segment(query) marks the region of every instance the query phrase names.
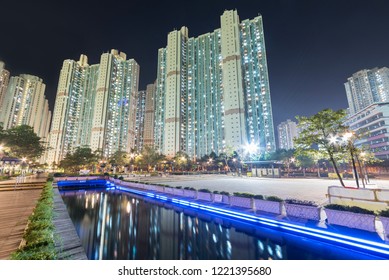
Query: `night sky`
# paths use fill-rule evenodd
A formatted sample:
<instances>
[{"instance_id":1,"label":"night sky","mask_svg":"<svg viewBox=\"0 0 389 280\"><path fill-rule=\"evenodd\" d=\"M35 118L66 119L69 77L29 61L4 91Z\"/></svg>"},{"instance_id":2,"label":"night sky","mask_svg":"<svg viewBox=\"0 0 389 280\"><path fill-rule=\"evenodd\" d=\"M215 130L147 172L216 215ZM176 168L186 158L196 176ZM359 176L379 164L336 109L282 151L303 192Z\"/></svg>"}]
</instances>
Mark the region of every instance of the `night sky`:
<instances>
[{"instance_id":1,"label":"night sky","mask_svg":"<svg viewBox=\"0 0 389 280\"><path fill-rule=\"evenodd\" d=\"M349 76L362 69L389 66L389 1L383 0L294 0L240 0L154 1L136 0L99 2L95 1L70 0L64 1L16 1L7 0L0 3L0 60L3 60L13 76L25 73L41 77L47 85L46 95L53 110L59 73L64 59L78 60L80 54L87 54L90 64L99 63L100 54L114 48L126 53L128 58L134 58L140 65L140 90L145 89L146 85L155 81L157 70L157 50L166 46L167 34L174 29L178 29L184 25L188 27L190 37L196 37L220 27L220 16L224 10L237 9L241 20L253 18L259 14L263 16L274 121L275 126L288 118L293 118L297 115L311 115L325 108L339 109L347 107L347 100L343 84Z\"/></svg>"}]
</instances>

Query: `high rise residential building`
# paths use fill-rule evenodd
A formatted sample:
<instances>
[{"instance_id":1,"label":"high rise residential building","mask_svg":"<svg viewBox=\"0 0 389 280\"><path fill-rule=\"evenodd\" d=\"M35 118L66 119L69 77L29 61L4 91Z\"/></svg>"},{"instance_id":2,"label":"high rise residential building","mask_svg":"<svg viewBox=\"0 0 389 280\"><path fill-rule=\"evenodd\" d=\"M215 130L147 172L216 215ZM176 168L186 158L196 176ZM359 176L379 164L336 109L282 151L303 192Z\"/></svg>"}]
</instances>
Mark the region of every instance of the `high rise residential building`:
<instances>
[{"instance_id":1,"label":"high rise residential building","mask_svg":"<svg viewBox=\"0 0 389 280\"><path fill-rule=\"evenodd\" d=\"M154 84L149 84L146 89L145 110L144 124L144 128L143 145L146 146L153 146L154 144L154 125L155 101L156 85Z\"/></svg>"},{"instance_id":2,"label":"high rise residential building","mask_svg":"<svg viewBox=\"0 0 389 280\"><path fill-rule=\"evenodd\" d=\"M138 90L139 72L139 66L134 59L126 60L126 54L112 49L110 53L102 53L99 64L89 65L87 57L82 54L79 61L65 60L61 69L53 118L50 134L50 145L51 149L48 153L47 159L48 163L58 162L63 159L66 154L81 146L88 146L94 151L100 151L104 157L108 158L117 151L128 151L135 146L135 135L136 99Z\"/></svg>"},{"instance_id":3,"label":"high rise residential building","mask_svg":"<svg viewBox=\"0 0 389 280\"><path fill-rule=\"evenodd\" d=\"M386 66L382 68L376 68L367 70L367 69L359 71L348 78L346 83L344 84L347 96L349 107L349 113L352 115L364 109L374 103L383 102L389 101L389 70Z\"/></svg>"},{"instance_id":4,"label":"high rise residential building","mask_svg":"<svg viewBox=\"0 0 389 280\"><path fill-rule=\"evenodd\" d=\"M369 105L355 114L350 115L345 123L348 126L359 135L354 144L358 147L361 147L365 149L369 149L378 159L389 159L389 102L380 102Z\"/></svg>"},{"instance_id":5,"label":"high rise residential building","mask_svg":"<svg viewBox=\"0 0 389 280\"><path fill-rule=\"evenodd\" d=\"M8 70L5 69L5 65L4 62L0 61L0 116L1 118L3 108L2 103L3 103L3 99L4 97L8 86L10 74ZM0 123L2 123L4 121L0 119Z\"/></svg>"},{"instance_id":6,"label":"high rise residential building","mask_svg":"<svg viewBox=\"0 0 389 280\"><path fill-rule=\"evenodd\" d=\"M147 93L146 90L143 90L138 92L137 99L136 111L135 132L135 140L134 138L135 145L135 149L138 151L142 151L144 143L144 137L146 106L146 97Z\"/></svg>"},{"instance_id":7,"label":"high rise residential building","mask_svg":"<svg viewBox=\"0 0 389 280\"><path fill-rule=\"evenodd\" d=\"M68 152L72 152L75 147L82 146L90 144L90 136L92 125L93 114L95 93L97 81L98 65L89 66L87 56L81 55L79 61L76 61L68 59L64 61L60 74L57 91L52 123L50 131L49 143L50 149L47 155L47 162L51 164L54 162L58 163Z\"/></svg>"},{"instance_id":8,"label":"high rise residential building","mask_svg":"<svg viewBox=\"0 0 389 280\"><path fill-rule=\"evenodd\" d=\"M101 56L95 101L93 122L91 140L91 146L92 150L101 150L104 157L108 158L117 151L123 151L130 152L131 148L134 148L136 111L136 99L138 90L139 76L139 66L134 59L126 60L126 54L112 49L110 53L106 53Z\"/></svg>"},{"instance_id":9,"label":"high rise residential building","mask_svg":"<svg viewBox=\"0 0 389 280\"><path fill-rule=\"evenodd\" d=\"M23 74L22 75L10 78L8 86L3 98L2 107L1 118L3 126L3 129L9 129L16 126L23 125L28 125L32 127L37 135L44 140L47 138L51 116L51 112L49 111L48 102L45 96L45 85L42 79L33 75Z\"/></svg>"},{"instance_id":10,"label":"high rise residential building","mask_svg":"<svg viewBox=\"0 0 389 280\"><path fill-rule=\"evenodd\" d=\"M277 128L278 130L279 145L279 149L285 149L287 150L292 149L295 147L294 142L294 138L298 137L298 133L297 126L296 122L292 121L289 118L287 121L283 122L280 123Z\"/></svg>"},{"instance_id":11,"label":"high rise residential building","mask_svg":"<svg viewBox=\"0 0 389 280\"><path fill-rule=\"evenodd\" d=\"M240 22L236 10L224 12L221 18L221 27L211 33L207 33L194 38L189 38L187 28L183 27L179 30L172 31L168 35L166 48L161 48L158 53L158 67L155 100L155 124L154 131L155 147L161 152L169 156L174 156L180 150L186 152L193 158L200 157L213 151L217 153L224 152L227 147L231 147L236 150L241 150L245 145L252 143L258 146L262 152L275 150L275 142L268 76L265 45L262 20L261 16Z\"/></svg>"}]
</instances>

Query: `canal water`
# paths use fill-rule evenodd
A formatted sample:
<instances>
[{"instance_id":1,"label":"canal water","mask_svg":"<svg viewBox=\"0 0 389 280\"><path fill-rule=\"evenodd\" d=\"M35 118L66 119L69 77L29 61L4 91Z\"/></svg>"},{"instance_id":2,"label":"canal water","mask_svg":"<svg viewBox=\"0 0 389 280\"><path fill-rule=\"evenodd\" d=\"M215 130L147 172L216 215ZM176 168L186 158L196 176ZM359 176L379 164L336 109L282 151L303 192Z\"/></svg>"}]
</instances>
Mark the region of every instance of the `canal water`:
<instances>
[{"instance_id":1,"label":"canal water","mask_svg":"<svg viewBox=\"0 0 389 280\"><path fill-rule=\"evenodd\" d=\"M167 203L115 190L96 189L94 190L83 190L61 191L63 199L89 259L152 260L207 260L236 259L251 260L256 259L293 260L326 259L332 260L341 259L374 259L374 257L317 241L286 233L241 222L199 211L177 207Z\"/></svg>"}]
</instances>

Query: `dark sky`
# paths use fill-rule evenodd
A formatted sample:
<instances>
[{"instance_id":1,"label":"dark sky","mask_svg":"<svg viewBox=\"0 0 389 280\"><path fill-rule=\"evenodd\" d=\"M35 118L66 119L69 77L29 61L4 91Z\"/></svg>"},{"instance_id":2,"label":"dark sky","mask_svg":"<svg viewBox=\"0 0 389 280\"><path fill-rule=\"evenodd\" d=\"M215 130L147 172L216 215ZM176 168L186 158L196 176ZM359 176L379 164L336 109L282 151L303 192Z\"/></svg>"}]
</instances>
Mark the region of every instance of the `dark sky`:
<instances>
[{"instance_id":1,"label":"dark sky","mask_svg":"<svg viewBox=\"0 0 389 280\"><path fill-rule=\"evenodd\" d=\"M188 27L190 37L195 37L220 27L220 15L227 9L237 9L241 20L254 18L259 12L263 16L274 121L275 126L288 118L293 118L297 115L310 115L325 108L339 109L348 107L343 82L356 71L367 68L389 66L389 1L384 0L233 0L161 1L132 0L120 1L84 1L80 0L34 1L9 1L0 4L0 59L5 62L12 75L27 73L42 77L47 86L46 95L53 109L59 73L64 59L78 59L81 53L88 55L90 65L98 62L101 54L115 48L126 53L128 58L133 58L140 64L140 89L145 89L146 85L153 82L156 77L158 48L165 47L168 32L184 25Z\"/></svg>"}]
</instances>

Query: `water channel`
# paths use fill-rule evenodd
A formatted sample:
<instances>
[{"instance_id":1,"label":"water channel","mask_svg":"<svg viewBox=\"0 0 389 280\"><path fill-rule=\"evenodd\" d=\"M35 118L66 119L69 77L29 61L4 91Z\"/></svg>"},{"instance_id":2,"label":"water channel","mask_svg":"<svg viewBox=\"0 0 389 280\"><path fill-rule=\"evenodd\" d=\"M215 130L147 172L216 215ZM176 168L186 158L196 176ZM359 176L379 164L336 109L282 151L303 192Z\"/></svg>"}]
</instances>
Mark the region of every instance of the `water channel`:
<instances>
[{"instance_id":1,"label":"water channel","mask_svg":"<svg viewBox=\"0 0 389 280\"><path fill-rule=\"evenodd\" d=\"M173 260L209 259L213 260L228 259L293 259L297 260L306 259L374 259L374 256L335 246L295 235L253 225L204 212L180 207L145 197L114 190L99 189L87 190L62 190L61 194L89 259L119 259L150 260L154 259Z\"/></svg>"}]
</instances>

